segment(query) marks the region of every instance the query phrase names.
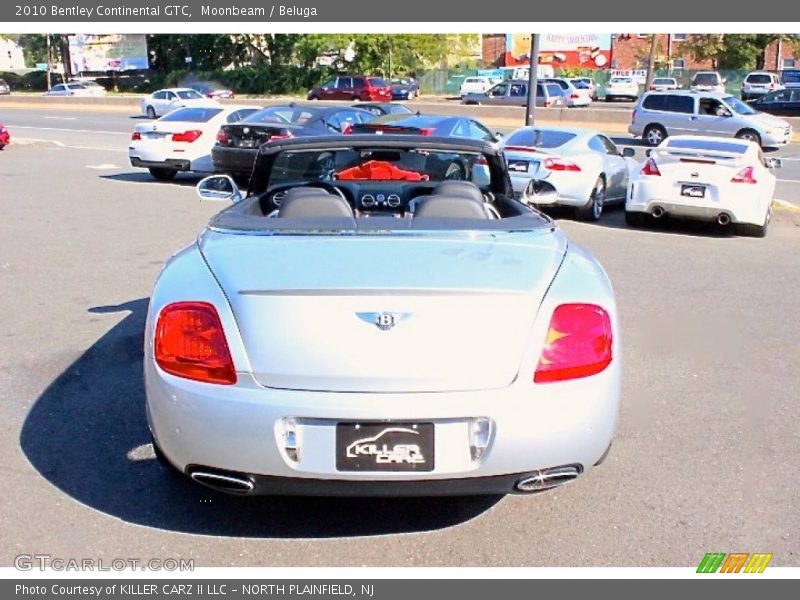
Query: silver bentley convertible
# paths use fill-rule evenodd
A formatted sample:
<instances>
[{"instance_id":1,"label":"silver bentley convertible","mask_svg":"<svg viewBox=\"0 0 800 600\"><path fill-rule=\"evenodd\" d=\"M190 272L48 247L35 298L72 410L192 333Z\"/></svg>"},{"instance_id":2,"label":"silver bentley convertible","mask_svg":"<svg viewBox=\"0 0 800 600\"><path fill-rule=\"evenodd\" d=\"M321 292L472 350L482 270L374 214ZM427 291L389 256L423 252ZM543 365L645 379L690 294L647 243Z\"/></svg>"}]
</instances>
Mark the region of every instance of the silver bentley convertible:
<instances>
[{"instance_id":1,"label":"silver bentley convertible","mask_svg":"<svg viewBox=\"0 0 800 600\"><path fill-rule=\"evenodd\" d=\"M167 261L150 300L145 336L145 368L147 413L157 456L163 463L214 489L240 494L371 495L503 494L537 492L574 480L606 457L617 422L621 365L617 311L611 286L603 269L587 251L570 242L552 220L515 199L503 152L482 141L412 135L369 135L281 140L260 147L246 198L227 176L212 176L197 184L201 198L233 200L192 243Z\"/></svg>"}]
</instances>

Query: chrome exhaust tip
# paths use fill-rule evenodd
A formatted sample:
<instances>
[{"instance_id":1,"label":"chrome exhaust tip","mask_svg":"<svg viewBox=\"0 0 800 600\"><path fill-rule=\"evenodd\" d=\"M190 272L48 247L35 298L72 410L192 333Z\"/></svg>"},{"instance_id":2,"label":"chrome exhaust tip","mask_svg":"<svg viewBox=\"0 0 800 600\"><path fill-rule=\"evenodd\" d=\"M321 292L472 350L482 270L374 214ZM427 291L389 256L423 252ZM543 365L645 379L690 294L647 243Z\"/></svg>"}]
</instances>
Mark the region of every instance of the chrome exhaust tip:
<instances>
[{"instance_id":1,"label":"chrome exhaust tip","mask_svg":"<svg viewBox=\"0 0 800 600\"><path fill-rule=\"evenodd\" d=\"M522 478L516 483L515 487L518 492L529 493L547 490L575 480L581 473L580 469L575 466L564 466L538 471L530 474Z\"/></svg>"},{"instance_id":2,"label":"chrome exhaust tip","mask_svg":"<svg viewBox=\"0 0 800 600\"><path fill-rule=\"evenodd\" d=\"M666 211L661 206L657 206L653 208L652 212L652 216L655 218L659 218L663 217L666 213Z\"/></svg>"},{"instance_id":3,"label":"chrome exhaust tip","mask_svg":"<svg viewBox=\"0 0 800 600\"><path fill-rule=\"evenodd\" d=\"M717 217L717 223L722 226L725 226L731 223L731 216L726 213L720 213Z\"/></svg>"},{"instance_id":4,"label":"chrome exhaust tip","mask_svg":"<svg viewBox=\"0 0 800 600\"><path fill-rule=\"evenodd\" d=\"M228 493L237 494L250 494L254 489L254 484L248 477L228 473L224 474L210 471L198 470L190 473L191 479L197 482L216 490Z\"/></svg>"}]
</instances>

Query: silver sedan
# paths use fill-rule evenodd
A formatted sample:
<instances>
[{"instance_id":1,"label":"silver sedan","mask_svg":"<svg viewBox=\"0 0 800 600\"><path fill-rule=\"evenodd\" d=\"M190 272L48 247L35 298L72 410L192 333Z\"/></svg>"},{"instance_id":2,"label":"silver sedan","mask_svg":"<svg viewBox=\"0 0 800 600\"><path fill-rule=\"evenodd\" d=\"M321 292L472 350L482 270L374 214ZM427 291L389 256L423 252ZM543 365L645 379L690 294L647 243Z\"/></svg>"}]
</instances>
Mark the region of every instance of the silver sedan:
<instances>
[{"instance_id":1,"label":"silver sedan","mask_svg":"<svg viewBox=\"0 0 800 600\"><path fill-rule=\"evenodd\" d=\"M552 127L523 127L510 134L503 142L510 175L515 193L520 198L525 194L526 201L537 206L563 205L574 208L578 218L589 220L599 219L606 204L612 202L624 203L631 174L638 168L638 163L632 158L635 153L631 147L622 151L606 136L598 131L576 128Z\"/></svg>"}]
</instances>

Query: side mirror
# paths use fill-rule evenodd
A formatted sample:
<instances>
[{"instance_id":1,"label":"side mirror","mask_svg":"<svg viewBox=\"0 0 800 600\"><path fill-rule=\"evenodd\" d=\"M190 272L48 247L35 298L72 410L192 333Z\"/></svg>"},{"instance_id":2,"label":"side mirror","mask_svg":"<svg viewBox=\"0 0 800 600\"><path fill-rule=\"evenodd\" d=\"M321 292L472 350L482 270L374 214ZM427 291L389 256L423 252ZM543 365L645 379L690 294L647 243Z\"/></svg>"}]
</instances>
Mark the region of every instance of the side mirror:
<instances>
[{"instance_id":1,"label":"side mirror","mask_svg":"<svg viewBox=\"0 0 800 600\"><path fill-rule=\"evenodd\" d=\"M201 200L210 201L224 201L229 200L234 203L238 202L242 200L242 194L235 182L229 175L212 175L201 180L196 187L196 191Z\"/></svg>"},{"instance_id":2,"label":"side mirror","mask_svg":"<svg viewBox=\"0 0 800 600\"><path fill-rule=\"evenodd\" d=\"M504 134L502 132L496 131L494 133L494 137L499 141L503 139L504 138Z\"/></svg>"},{"instance_id":3,"label":"side mirror","mask_svg":"<svg viewBox=\"0 0 800 600\"><path fill-rule=\"evenodd\" d=\"M632 158L635 157L636 151L634 148L630 147L624 147L621 154L624 157Z\"/></svg>"},{"instance_id":4,"label":"side mirror","mask_svg":"<svg viewBox=\"0 0 800 600\"><path fill-rule=\"evenodd\" d=\"M782 160L778 158L765 158L766 168L775 169L782 167Z\"/></svg>"}]
</instances>

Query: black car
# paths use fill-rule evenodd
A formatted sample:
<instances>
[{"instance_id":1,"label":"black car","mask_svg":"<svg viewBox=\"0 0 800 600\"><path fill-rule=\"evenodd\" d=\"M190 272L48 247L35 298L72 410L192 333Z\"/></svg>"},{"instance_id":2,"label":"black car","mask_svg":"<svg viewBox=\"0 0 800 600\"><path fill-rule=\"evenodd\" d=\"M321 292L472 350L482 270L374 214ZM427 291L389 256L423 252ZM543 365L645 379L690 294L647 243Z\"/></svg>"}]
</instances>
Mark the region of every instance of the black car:
<instances>
[{"instance_id":1,"label":"black car","mask_svg":"<svg viewBox=\"0 0 800 600\"><path fill-rule=\"evenodd\" d=\"M393 100L411 100L419 96L419 85L414 78L406 77L402 77L400 78L392 78L389 82L391 89L391 96Z\"/></svg>"},{"instance_id":2,"label":"black car","mask_svg":"<svg viewBox=\"0 0 800 600\"><path fill-rule=\"evenodd\" d=\"M800 116L800 89L786 89L768 93L762 96L750 104L755 110L766 113L779 116Z\"/></svg>"},{"instance_id":3,"label":"black car","mask_svg":"<svg viewBox=\"0 0 800 600\"><path fill-rule=\"evenodd\" d=\"M213 82L195 82L188 85L187 87L191 88L209 98L216 99L232 99L236 97L232 90Z\"/></svg>"},{"instance_id":4,"label":"black car","mask_svg":"<svg viewBox=\"0 0 800 600\"><path fill-rule=\"evenodd\" d=\"M347 133L364 133L409 134L428 136L466 138L492 143L497 143L502 136L498 133L494 133L478 121L472 118L461 116L412 114L414 115L390 115L376 118L369 122L353 126Z\"/></svg>"},{"instance_id":5,"label":"black car","mask_svg":"<svg viewBox=\"0 0 800 600\"><path fill-rule=\"evenodd\" d=\"M289 103L291 104L271 106L255 113L244 120L236 123L223 125L217 136L217 141L212 150L212 159L215 171L229 174L240 181L245 181L249 178L258 149L262 144L275 140L298 137L337 135L347 132L350 127L370 121L376 117L370 112L357 108Z\"/></svg>"},{"instance_id":6,"label":"black car","mask_svg":"<svg viewBox=\"0 0 800 600\"><path fill-rule=\"evenodd\" d=\"M401 114L406 115L413 114L412 110L401 104L389 103L360 103L352 107L369 111L376 116L383 116L393 114Z\"/></svg>"},{"instance_id":7,"label":"black car","mask_svg":"<svg viewBox=\"0 0 800 600\"><path fill-rule=\"evenodd\" d=\"M1 79L0 80L0 95L6 95L10 94L10 86L5 80Z\"/></svg>"}]
</instances>

